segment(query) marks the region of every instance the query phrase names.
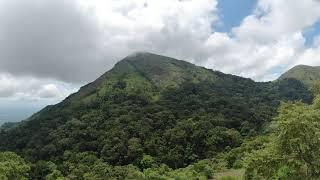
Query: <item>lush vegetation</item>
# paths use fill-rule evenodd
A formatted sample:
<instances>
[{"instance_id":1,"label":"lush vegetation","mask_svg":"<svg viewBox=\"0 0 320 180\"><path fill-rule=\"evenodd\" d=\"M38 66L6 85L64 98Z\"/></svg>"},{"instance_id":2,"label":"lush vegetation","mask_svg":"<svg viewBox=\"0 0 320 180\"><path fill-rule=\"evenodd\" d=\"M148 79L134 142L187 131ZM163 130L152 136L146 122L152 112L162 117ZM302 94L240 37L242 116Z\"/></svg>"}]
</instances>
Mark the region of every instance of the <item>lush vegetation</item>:
<instances>
[{"instance_id":1,"label":"lush vegetation","mask_svg":"<svg viewBox=\"0 0 320 180\"><path fill-rule=\"evenodd\" d=\"M250 179L272 178L277 179L315 179L320 177L319 167L320 169L320 153L319 149L320 143L320 96L318 96L312 105L307 105L300 102L292 103L285 103L281 105L279 116L276 118L273 126L274 132L269 135L269 142L264 145L264 147L249 154L245 159L246 163L247 172L246 176Z\"/></svg>"},{"instance_id":2,"label":"lush vegetation","mask_svg":"<svg viewBox=\"0 0 320 180\"><path fill-rule=\"evenodd\" d=\"M25 160L20 157L16 154L11 152L1 152L0 155L0 179L5 179L3 180L10 179L27 179L28 175L29 170L30 172L30 167L25 161Z\"/></svg>"},{"instance_id":3,"label":"lush vegetation","mask_svg":"<svg viewBox=\"0 0 320 180\"><path fill-rule=\"evenodd\" d=\"M233 168L248 168L247 177L269 176L251 167L249 162L256 163L248 154L253 153L262 154L259 149L269 148L269 143L274 135L265 135L273 131L271 121L277 114L277 109L281 101L291 101L300 100L305 103L311 103L313 98L312 93L299 81L292 79L286 79L275 82L258 83L251 80L201 68L185 62L150 54L145 54L127 58L120 62L111 70L92 83L80 89L78 93L72 95L62 102L54 106L49 106L22 123L6 126L1 129L0 136L0 150L4 152L11 151L17 153L10 156L16 156L13 161L21 166L19 176L34 179L168 179L172 178L183 179L206 179L214 177L221 170ZM281 114L278 119L288 118ZM288 109L282 105L282 109Z\"/></svg>"}]
</instances>

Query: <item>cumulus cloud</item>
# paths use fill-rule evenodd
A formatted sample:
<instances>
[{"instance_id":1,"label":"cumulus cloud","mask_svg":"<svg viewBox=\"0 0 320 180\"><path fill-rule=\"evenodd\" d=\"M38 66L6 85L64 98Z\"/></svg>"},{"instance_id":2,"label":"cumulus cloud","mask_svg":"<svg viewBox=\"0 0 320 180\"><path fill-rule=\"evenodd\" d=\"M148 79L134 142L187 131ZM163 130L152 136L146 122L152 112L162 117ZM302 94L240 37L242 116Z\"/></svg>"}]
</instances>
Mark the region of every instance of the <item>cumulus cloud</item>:
<instances>
[{"instance_id":1,"label":"cumulus cloud","mask_svg":"<svg viewBox=\"0 0 320 180\"><path fill-rule=\"evenodd\" d=\"M293 33L300 32L304 29L312 25L319 20L320 16L320 8L319 1L315 0L308 0L304 1L296 0L259 0L255 11L250 15L243 20L242 24L238 27L234 28L234 33L240 38L244 40L250 40L263 43L277 41L279 37Z\"/></svg>"},{"instance_id":2,"label":"cumulus cloud","mask_svg":"<svg viewBox=\"0 0 320 180\"><path fill-rule=\"evenodd\" d=\"M61 93L55 84L46 84L45 86L44 84L38 92L38 94L40 98L47 98L60 97L61 95Z\"/></svg>"},{"instance_id":3,"label":"cumulus cloud","mask_svg":"<svg viewBox=\"0 0 320 180\"><path fill-rule=\"evenodd\" d=\"M69 82L81 82L91 80L101 68L99 68L103 57L100 43L101 35L93 17L90 13L86 13L78 3L74 0L41 0L30 0L26 1L16 0L0 0L0 71L18 75L31 75L42 78L45 77L55 78ZM100 56L98 60L97 56Z\"/></svg>"},{"instance_id":4,"label":"cumulus cloud","mask_svg":"<svg viewBox=\"0 0 320 180\"><path fill-rule=\"evenodd\" d=\"M84 1L80 0L41 0L30 0L26 1L14 0L0 0L0 70L19 75L31 75L39 77L55 78L63 81L75 83L82 83L94 80L98 76L110 68L119 59L135 51L151 51L187 57L202 56L202 49L196 47L201 44L211 31L211 22L218 20L215 15L216 5L216 0L188 0L184 1L174 0L164 0L160 1L150 0L107 0L103 1L97 0Z\"/></svg>"},{"instance_id":5,"label":"cumulus cloud","mask_svg":"<svg viewBox=\"0 0 320 180\"><path fill-rule=\"evenodd\" d=\"M83 7L87 7L95 12L99 23L103 30L105 36L104 43L105 47L108 47L108 54L114 57L122 57L135 51L150 51L156 53L172 56L192 61L205 59L207 55L206 51L203 47L204 42L212 32L213 25L218 22L217 9L217 0L163 0L159 1L155 0L122 0L118 1L110 0L103 1L97 0L88 1L84 0L82 3Z\"/></svg>"},{"instance_id":6,"label":"cumulus cloud","mask_svg":"<svg viewBox=\"0 0 320 180\"><path fill-rule=\"evenodd\" d=\"M8 97L14 95L14 92L16 88L17 84L13 82L9 79L3 76L1 77L0 75L0 97Z\"/></svg>"},{"instance_id":7,"label":"cumulus cloud","mask_svg":"<svg viewBox=\"0 0 320 180\"><path fill-rule=\"evenodd\" d=\"M50 79L46 79L40 78L42 79L31 77L16 77L9 74L0 74L0 98L13 98L16 100L37 101L42 99L46 99L61 100L72 92L76 91L78 86L73 86L69 84Z\"/></svg>"}]
</instances>

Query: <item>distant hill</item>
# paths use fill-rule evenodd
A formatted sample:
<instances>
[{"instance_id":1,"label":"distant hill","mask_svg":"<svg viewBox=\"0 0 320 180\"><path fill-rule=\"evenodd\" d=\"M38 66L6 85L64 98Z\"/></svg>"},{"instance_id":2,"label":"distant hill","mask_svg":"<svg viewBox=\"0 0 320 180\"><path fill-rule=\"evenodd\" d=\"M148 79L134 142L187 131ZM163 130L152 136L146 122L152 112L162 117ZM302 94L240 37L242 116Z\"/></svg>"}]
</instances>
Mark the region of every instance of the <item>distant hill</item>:
<instances>
[{"instance_id":1,"label":"distant hill","mask_svg":"<svg viewBox=\"0 0 320 180\"><path fill-rule=\"evenodd\" d=\"M315 82L320 81L320 66L312 66L302 65L298 65L289 70L282 75L281 75L279 79L283 80L284 79L292 78L300 81L306 85L306 86L311 87Z\"/></svg>"},{"instance_id":2,"label":"distant hill","mask_svg":"<svg viewBox=\"0 0 320 180\"><path fill-rule=\"evenodd\" d=\"M3 131L7 131L13 128L18 127L16 126L20 123L18 122L5 122L5 123L1 125L0 130Z\"/></svg>"},{"instance_id":3,"label":"distant hill","mask_svg":"<svg viewBox=\"0 0 320 180\"><path fill-rule=\"evenodd\" d=\"M14 151L30 161L35 162L42 160L51 161L57 164L59 169L66 174L70 172L62 166L65 159L73 154L89 152L111 165L118 165L137 164L145 154L155 158L157 162L164 163L173 168L183 167L202 159L215 157L218 153L240 146L244 139L261 133L264 125L272 120L276 114L280 101L295 100L301 100L305 102L312 102L313 96L309 91L300 81L293 79L285 79L274 82L254 82L253 80L223 73L200 67L184 61L149 53L135 53L118 62L113 68L93 82L83 87L76 93L71 95L59 104L45 108L28 119L16 125L4 128L0 133L0 151Z\"/></svg>"}]
</instances>

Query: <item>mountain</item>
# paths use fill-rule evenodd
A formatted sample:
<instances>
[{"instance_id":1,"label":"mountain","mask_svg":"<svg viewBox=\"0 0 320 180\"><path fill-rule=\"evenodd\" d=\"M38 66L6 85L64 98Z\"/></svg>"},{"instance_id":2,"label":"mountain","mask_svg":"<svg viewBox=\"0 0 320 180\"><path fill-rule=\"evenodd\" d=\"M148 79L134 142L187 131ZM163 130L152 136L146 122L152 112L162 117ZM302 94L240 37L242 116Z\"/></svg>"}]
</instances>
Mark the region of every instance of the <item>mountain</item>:
<instances>
[{"instance_id":1,"label":"mountain","mask_svg":"<svg viewBox=\"0 0 320 180\"><path fill-rule=\"evenodd\" d=\"M306 86L311 87L315 82L320 81L320 66L312 66L302 65L298 65L289 70L282 75L281 75L279 79L285 79L292 78L300 81L306 85Z\"/></svg>"},{"instance_id":2,"label":"mountain","mask_svg":"<svg viewBox=\"0 0 320 180\"><path fill-rule=\"evenodd\" d=\"M0 151L14 151L30 162L35 163L45 161L54 162L63 173L68 175L72 170L69 161L73 161L75 157L81 156L85 153L90 153L104 162L114 166L131 164L138 165L146 155L154 158L156 162L164 163L173 168L183 167L202 159L216 157L218 153L240 146L243 140L261 133L264 125L268 124L277 113L277 108L281 101L298 100L310 103L314 97L300 81L293 79L285 79L274 82L254 82L253 80L223 73L200 67L184 61L149 53L135 53L118 62L112 69L104 74L95 81L81 88L78 92L73 94L57 105L49 106L22 122L9 128L3 128L0 132ZM44 174L34 170L35 178Z\"/></svg>"}]
</instances>

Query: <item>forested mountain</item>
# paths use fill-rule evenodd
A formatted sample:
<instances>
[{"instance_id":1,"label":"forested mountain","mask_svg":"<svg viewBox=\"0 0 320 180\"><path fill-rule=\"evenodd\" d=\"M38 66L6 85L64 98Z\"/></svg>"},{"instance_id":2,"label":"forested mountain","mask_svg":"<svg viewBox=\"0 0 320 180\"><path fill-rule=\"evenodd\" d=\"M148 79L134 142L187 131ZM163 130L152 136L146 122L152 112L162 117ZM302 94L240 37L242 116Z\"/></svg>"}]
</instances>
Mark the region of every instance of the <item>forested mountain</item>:
<instances>
[{"instance_id":1,"label":"forested mountain","mask_svg":"<svg viewBox=\"0 0 320 180\"><path fill-rule=\"evenodd\" d=\"M84 174L95 173L90 164L100 167L126 167L131 164L143 170L152 167L149 162L154 162L163 168L162 164L167 168L177 169L186 167L200 160L218 157L220 153L227 152L242 145L246 140L264 133L263 129L275 116L281 101L301 100L306 103L311 103L313 98L312 94L304 84L298 80L287 77L274 82L254 82L253 80L223 73L194 65L187 62L149 53L137 53L127 57L120 61L109 71L93 82L83 87L76 93L71 95L59 104L47 107L26 120L16 125L1 129L0 138L0 150L15 152L29 162L33 163L30 174L31 179L41 179L53 172L48 166L48 162L53 163L55 172L70 179L86 179ZM115 176L122 177L130 173L127 168L123 176L119 175L112 176L106 172L102 173L110 178ZM107 178L96 174L94 179ZM83 170L81 163L87 165L87 169Z\"/></svg>"},{"instance_id":2,"label":"forested mountain","mask_svg":"<svg viewBox=\"0 0 320 180\"><path fill-rule=\"evenodd\" d=\"M279 79L283 79L292 78L300 81L306 85L306 86L311 87L315 82L320 81L320 67L318 66L312 66L302 65L298 65L289 70L285 73L282 75L281 75Z\"/></svg>"}]
</instances>

